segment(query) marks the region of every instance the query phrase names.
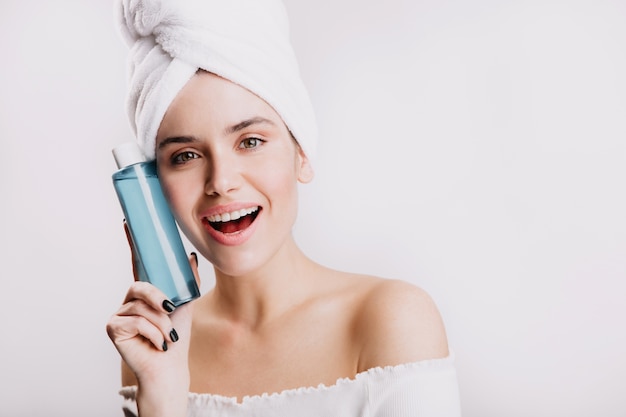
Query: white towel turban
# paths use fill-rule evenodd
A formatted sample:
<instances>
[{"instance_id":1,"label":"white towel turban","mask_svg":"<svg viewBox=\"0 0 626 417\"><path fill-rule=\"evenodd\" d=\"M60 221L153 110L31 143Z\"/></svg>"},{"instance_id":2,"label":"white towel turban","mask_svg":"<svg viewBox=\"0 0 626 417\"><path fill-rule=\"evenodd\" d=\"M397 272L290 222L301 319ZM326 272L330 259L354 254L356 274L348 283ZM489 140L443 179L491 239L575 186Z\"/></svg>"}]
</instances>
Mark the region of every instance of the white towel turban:
<instances>
[{"instance_id":1,"label":"white towel turban","mask_svg":"<svg viewBox=\"0 0 626 417\"><path fill-rule=\"evenodd\" d=\"M198 69L209 71L244 87L266 101L277 112L309 158L314 154L317 135L314 113L307 91L301 79L297 62L289 40L289 27L286 10L280 0L118 0L118 16L123 37L130 46L129 90L127 100L127 109L131 125L146 156L150 159L155 158L155 137L166 110L177 94Z\"/></svg>"}]
</instances>

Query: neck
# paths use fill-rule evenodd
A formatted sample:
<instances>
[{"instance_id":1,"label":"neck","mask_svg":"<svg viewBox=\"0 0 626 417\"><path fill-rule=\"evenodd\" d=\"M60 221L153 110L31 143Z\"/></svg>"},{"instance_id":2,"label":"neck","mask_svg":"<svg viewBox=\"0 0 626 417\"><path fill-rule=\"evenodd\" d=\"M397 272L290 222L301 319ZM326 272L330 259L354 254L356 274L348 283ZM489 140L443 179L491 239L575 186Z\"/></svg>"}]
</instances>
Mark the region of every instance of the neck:
<instances>
[{"instance_id":1,"label":"neck","mask_svg":"<svg viewBox=\"0 0 626 417\"><path fill-rule=\"evenodd\" d=\"M227 275L216 269L215 274L215 286L210 295L209 299L218 315L240 326L251 329L255 329L279 317L304 301L312 293L315 271L319 266L306 257L293 241L284 247L267 263L260 268L244 275L238 276Z\"/></svg>"}]
</instances>

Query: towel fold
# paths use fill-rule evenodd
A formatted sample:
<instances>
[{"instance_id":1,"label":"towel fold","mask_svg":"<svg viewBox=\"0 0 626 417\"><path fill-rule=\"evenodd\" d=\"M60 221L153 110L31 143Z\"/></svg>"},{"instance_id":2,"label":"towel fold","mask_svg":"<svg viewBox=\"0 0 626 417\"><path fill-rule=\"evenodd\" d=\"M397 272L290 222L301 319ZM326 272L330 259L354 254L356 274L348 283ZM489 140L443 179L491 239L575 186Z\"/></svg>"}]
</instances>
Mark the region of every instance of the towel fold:
<instances>
[{"instance_id":1,"label":"towel fold","mask_svg":"<svg viewBox=\"0 0 626 417\"><path fill-rule=\"evenodd\" d=\"M155 158L155 137L166 110L187 81L200 69L213 73L244 87L266 101L281 117L308 157L314 157L317 131L313 109L306 89L301 79L298 64L289 39L289 25L286 11L280 0L118 0L118 16L122 35L129 46L129 87L127 101L127 110L131 125L146 156L150 159Z\"/></svg>"}]
</instances>

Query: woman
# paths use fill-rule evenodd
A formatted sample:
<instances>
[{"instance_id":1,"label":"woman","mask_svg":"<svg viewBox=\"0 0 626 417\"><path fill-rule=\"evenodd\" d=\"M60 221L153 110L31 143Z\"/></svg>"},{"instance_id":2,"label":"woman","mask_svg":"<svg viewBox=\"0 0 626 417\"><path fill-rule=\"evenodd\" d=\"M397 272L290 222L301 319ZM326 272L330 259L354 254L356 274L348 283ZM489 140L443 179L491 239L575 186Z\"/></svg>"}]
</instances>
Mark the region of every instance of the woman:
<instances>
[{"instance_id":1,"label":"woman","mask_svg":"<svg viewBox=\"0 0 626 417\"><path fill-rule=\"evenodd\" d=\"M441 317L428 294L406 282L331 270L312 261L299 249L291 233L297 215L297 184L312 181L315 132L311 108L288 42L286 15L279 1L248 0L179 2L123 2L120 8L124 32L131 45L132 74L129 101L131 121L146 155L156 159L162 187L179 225L192 244L215 268L215 286L199 299L174 309L161 291L147 283L135 282L129 290L124 303L108 323L107 332L123 358L122 391L126 415L157 416L320 416L381 416L460 415L455 374ZM198 276L195 254L189 258Z\"/></svg>"}]
</instances>

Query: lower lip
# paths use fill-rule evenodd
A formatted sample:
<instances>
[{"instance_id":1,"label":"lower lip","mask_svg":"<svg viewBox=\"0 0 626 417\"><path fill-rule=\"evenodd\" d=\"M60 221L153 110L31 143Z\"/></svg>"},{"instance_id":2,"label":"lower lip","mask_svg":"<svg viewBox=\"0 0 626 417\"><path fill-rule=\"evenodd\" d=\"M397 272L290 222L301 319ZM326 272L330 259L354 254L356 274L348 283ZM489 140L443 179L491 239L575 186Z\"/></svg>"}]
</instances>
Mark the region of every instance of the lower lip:
<instances>
[{"instance_id":1,"label":"lower lip","mask_svg":"<svg viewBox=\"0 0 626 417\"><path fill-rule=\"evenodd\" d=\"M240 245L244 243L251 237L255 230L261 213L259 213L256 218L246 229L233 233L223 233L211 227L207 220L203 220L202 223L205 229L212 238L220 244L227 246L236 246Z\"/></svg>"}]
</instances>

